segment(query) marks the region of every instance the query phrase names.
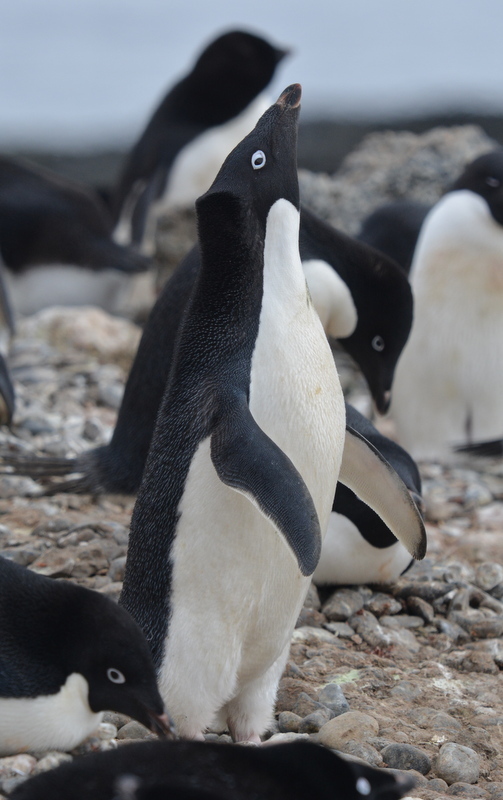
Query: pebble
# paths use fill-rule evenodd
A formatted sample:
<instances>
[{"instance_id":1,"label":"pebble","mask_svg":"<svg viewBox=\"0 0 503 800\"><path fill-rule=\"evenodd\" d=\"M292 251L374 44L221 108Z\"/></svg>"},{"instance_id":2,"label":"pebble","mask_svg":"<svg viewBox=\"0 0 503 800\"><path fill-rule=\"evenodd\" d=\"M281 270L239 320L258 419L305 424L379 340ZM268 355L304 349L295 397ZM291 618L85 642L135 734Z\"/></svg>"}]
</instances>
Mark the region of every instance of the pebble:
<instances>
[{"instance_id":1,"label":"pebble","mask_svg":"<svg viewBox=\"0 0 503 800\"><path fill-rule=\"evenodd\" d=\"M299 726L302 720L302 717L295 713L288 711L282 711L278 716L278 722L279 732L284 733L299 733Z\"/></svg>"},{"instance_id":2,"label":"pebble","mask_svg":"<svg viewBox=\"0 0 503 800\"><path fill-rule=\"evenodd\" d=\"M413 596L409 596L406 602L408 611L414 615L422 618L425 622L429 624L433 623L435 616L433 606L425 600L421 598Z\"/></svg>"},{"instance_id":3,"label":"pebble","mask_svg":"<svg viewBox=\"0 0 503 800\"><path fill-rule=\"evenodd\" d=\"M73 756L68 753L57 751L53 751L45 754L37 763L32 773L34 775L54 768L64 763L68 763L73 760Z\"/></svg>"},{"instance_id":4,"label":"pebble","mask_svg":"<svg viewBox=\"0 0 503 800\"><path fill-rule=\"evenodd\" d=\"M117 740L126 739L154 739L158 738L140 723L134 720L132 720L121 727L117 734Z\"/></svg>"},{"instance_id":5,"label":"pebble","mask_svg":"<svg viewBox=\"0 0 503 800\"><path fill-rule=\"evenodd\" d=\"M324 627L338 637L345 639L351 639L351 637L355 635L355 630L345 622L329 622L324 625Z\"/></svg>"},{"instance_id":6,"label":"pebble","mask_svg":"<svg viewBox=\"0 0 503 800\"><path fill-rule=\"evenodd\" d=\"M297 732L310 734L317 733L325 724L329 720L330 716L328 709L320 709L303 718L300 723Z\"/></svg>"},{"instance_id":7,"label":"pebble","mask_svg":"<svg viewBox=\"0 0 503 800\"><path fill-rule=\"evenodd\" d=\"M423 690L421 688L410 681L400 681L391 689L390 694L392 696L403 697L406 701L411 701L419 697L423 694Z\"/></svg>"},{"instance_id":8,"label":"pebble","mask_svg":"<svg viewBox=\"0 0 503 800\"><path fill-rule=\"evenodd\" d=\"M349 711L344 714L339 715L326 723L320 730L318 736L318 741L322 744L333 749L343 749L346 742L351 740L360 741L365 741L369 736L377 736L379 729L379 724L373 717L358 711Z\"/></svg>"},{"instance_id":9,"label":"pebble","mask_svg":"<svg viewBox=\"0 0 503 800\"><path fill-rule=\"evenodd\" d=\"M355 630L360 637L372 647L386 648L390 646L392 640L390 635L384 631L374 615L370 611L362 610L362 611L350 617L348 622Z\"/></svg>"},{"instance_id":10,"label":"pebble","mask_svg":"<svg viewBox=\"0 0 503 800\"><path fill-rule=\"evenodd\" d=\"M376 593L364 602L364 607L377 617L381 617L384 615L390 615L399 614L402 610L402 605L394 598L388 594L380 593Z\"/></svg>"},{"instance_id":11,"label":"pebble","mask_svg":"<svg viewBox=\"0 0 503 800\"><path fill-rule=\"evenodd\" d=\"M310 626L302 626L294 630L292 637L292 642L307 642L314 639L316 642L337 643L337 638L330 631L323 629Z\"/></svg>"},{"instance_id":12,"label":"pebble","mask_svg":"<svg viewBox=\"0 0 503 800\"><path fill-rule=\"evenodd\" d=\"M350 589L339 589L323 604L322 611L329 621L346 621L355 614L363 609L364 600L361 594L357 591Z\"/></svg>"},{"instance_id":13,"label":"pebble","mask_svg":"<svg viewBox=\"0 0 503 800\"><path fill-rule=\"evenodd\" d=\"M372 766L381 767L384 763L382 755L370 743L349 739L341 748L341 752L358 758Z\"/></svg>"},{"instance_id":14,"label":"pebble","mask_svg":"<svg viewBox=\"0 0 503 800\"><path fill-rule=\"evenodd\" d=\"M449 785L459 782L469 784L473 784L478 781L480 772L480 759L477 753L471 748L452 742L447 742L441 747L437 757L434 769L437 776L446 781Z\"/></svg>"},{"instance_id":15,"label":"pebble","mask_svg":"<svg viewBox=\"0 0 503 800\"><path fill-rule=\"evenodd\" d=\"M448 788L448 784L443 779L439 778L434 778L428 781L428 790L435 791L439 793L445 793Z\"/></svg>"},{"instance_id":16,"label":"pebble","mask_svg":"<svg viewBox=\"0 0 503 800\"><path fill-rule=\"evenodd\" d=\"M318 701L331 710L335 716L345 713L350 710L350 706L339 683L331 682L322 687L317 693Z\"/></svg>"},{"instance_id":17,"label":"pebble","mask_svg":"<svg viewBox=\"0 0 503 800\"><path fill-rule=\"evenodd\" d=\"M446 794L449 796L459 796L473 798L476 800L479 798L486 798L487 796L483 789L474 786L465 782L457 782L448 787Z\"/></svg>"},{"instance_id":18,"label":"pebble","mask_svg":"<svg viewBox=\"0 0 503 800\"><path fill-rule=\"evenodd\" d=\"M399 743L387 745L381 752L382 757L388 766L397 769L406 770L413 769L425 775L431 770L431 761L429 756L422 750L412 745Z\"/></svg>"},{"instance_id":19,"label":"pebble","mask_svg":"<svg viewBox=\"0 0 503 800\"><path fill-rule=\"evenodd\" d=\"M326 722L333 715L327 707L321 703L312 699L307 693L301 692L298 696L294 704L291 709L293 713L298 715L302 718L321 710L326 713Z\"/></svg>"}]
</instances>

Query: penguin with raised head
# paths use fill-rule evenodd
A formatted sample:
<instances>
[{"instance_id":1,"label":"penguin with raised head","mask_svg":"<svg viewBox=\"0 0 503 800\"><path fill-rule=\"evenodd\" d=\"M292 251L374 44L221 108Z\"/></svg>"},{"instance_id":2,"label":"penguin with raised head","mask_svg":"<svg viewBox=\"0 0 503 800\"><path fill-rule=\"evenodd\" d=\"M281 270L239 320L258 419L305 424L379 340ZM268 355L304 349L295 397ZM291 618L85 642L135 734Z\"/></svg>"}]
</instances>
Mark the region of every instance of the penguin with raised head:
<instances>
[{"instance_id":1,"label":"penguin with raised head","mask_svg":"<svg viewBox=\"0 0 503 800\"><path fill-rule=\"evenodd\" d=\"M342 483L338 483L326 535L323 541L319 563L313 575L314 582L319 585L338 584L391 583L413 563L408 550L397 538L381 518L350 489ZM422 510L421 480L418 468L414 461L402 447L378 431L373 424L353 407L346 403L346 424L363 436L398 475L406 486L418 508Z\"/></svg>"},{"instance_id":2,"label":"penguin with raised head","mask_svg":"<svg viewBox=\"0 0 503 800\"><path fill-rule=\"evenodd\" d=\"M157 733L164 735L172 731L157 688L155 673L149 649L141 630L127 612L105 596L67 581L49 579L0 556L0 756L31 750L70 750L97 729L106 709L130 715Z\"/></svg>"},{"instance_id":3,"label":"penguin with raised head","mask_svg":"<svg viewBox=\"0 0 503 800\"><path fill-rule=\"evenodd\" d=\"M447 194L435 205L424 221L413 259L410 278L415 300L414 321L410 337L398 363L395 377L392 410L400 442L418 459L449 458L453 450L461 448L473 452L503 452L503 446L503 270L503 148L477 158L469 165Z\"/></svg>"},{"instance_id":4,"label":"penguin with raised head","mask_svg":"<svg viewBox=\"0 0 503 800\"><path fill-rule=\"evenodd\" d=\"M272 79L277 66L288 51L275 47L260 36L242 30L233 30L219 36L204 49L190 72L172 87L155 111L127 159L115 190L113 200L115 218L117 223L115 234L117 242L143 244L146 251L152 252L151 230L147 230L159 209L175 205L192 205L200 194L208 189L226 156L251 129L270 103L262 93Z\"/></svg>"},{"instance_id":5,"label":"penguin with raised head","mask_svg":"<svg viewBox=\"0 0 503 800\"><path fill-rule=\"evenodd\" d=\"M225 161L211 188L196 202L201 266L178 336L172 365L133 514L121 602L142 626L152 650L161 692L182 737L201 738L207 726L228 727L234 740L258 742L271 717L276 691L288 654L292 632L319 557L338 477L386 519L414 556L423 557L425 548L424 526L404 484L391 474L370 445L354 431L345 435L344 400L328 342L308 294L298 248L299 202L296 162L296 135L301 89L297 83L287 89Z\"/></svg>"},{"instance_id":6,"label":"penguin with raised head","mask_svg":"<svg viewBox=\"0 0 503 800\"><path fill-rule=\"evenodd\" d=\"M255 800L260 797L276 800L362 800L397 800L415 784L415 780L395 771L376 769L360 762L350 761L319 745L304 741L257 748L226 746L218 743L177 741L133 743L118 749L89 755L40 774L22 783L10 795L13 800L90 800L165 800L169 797L175 800Z\"/></svg>"},{"instance_id":7,"label":"penguin with raised head","mask_svg":"<svg viewBox=\"0 0 503 800\"><path fill-rule=\"evenodd\" d=\"M299 241L303 267L313 303L329 339L337 338L340 345L349 352L363 372L371 390L377 408L383 413L388 407L394 369L412 324L412 295L406 274L387 257L339 232L302 206ZM46 493L65 491L102 493L107 492L137 493L139 487L159 407L171 365L176 337L201 266L200 252L197 245L181 263L162 291L147 320L139 347L128 377L114 432L109 443L72 458L3 455L3 462L18 473L45 480L74 473L81 476L46 485Z\"/></svg>"},{"instance_id":8,"label":"penguin with raised head","mask_svg":"<svg viewBox=\"0 0 503 800\"><path fill-rule=\"evenodd\" d=\"M90 189L67 180L43 168L10 158L0 157L0 253L4 268L2 272L14 313L31 314L49 305L97 305L111 312L119 310L129 289L134 275L147 269L150 264L146 258L112 240L112 220L105 206Z\"/></svg>"}]
</instances>

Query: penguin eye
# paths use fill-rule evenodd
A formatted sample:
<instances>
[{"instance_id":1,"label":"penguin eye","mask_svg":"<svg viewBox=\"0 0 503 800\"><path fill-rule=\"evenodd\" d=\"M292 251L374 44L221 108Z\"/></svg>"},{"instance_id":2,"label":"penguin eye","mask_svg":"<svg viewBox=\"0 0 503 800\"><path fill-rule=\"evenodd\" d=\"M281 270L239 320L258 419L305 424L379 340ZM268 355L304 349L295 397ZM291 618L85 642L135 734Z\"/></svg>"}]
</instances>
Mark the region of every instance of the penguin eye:
<instances>
[{"instance_id":1,"label":"penguin eye","mask_svg":"<svg viewBox=\"0 0 503 800\"><path fill-rule=\"evenodd\" d=\"M384 349L385 345L384 341L382 337L378 335L376 335L372 340L371 344L373 349L377 351L378 352L382 352Z\"/></svg>"},{"instance_id":2,"label":"penguin eye","mask_svg":"<svg viewBox=\"0 0 503 800\"><path fill-rule=\"evenodd\" d=\"M500 185L500 180L491 176L490 176L485 179L486 184L492 188L498 188Z\"/></svg>"},{"instance_id":3,"label":"penguin eye","mask_svg":"<svg viewBox=\"0 0 503 800\"><path fill-rule=\"evenodd\" d=\"M251 162L252 166L254 170L261 169L264 165L265 167L266 159L265 153L262 150L258 150L252 155Z\"/></svg>"},{"instance_id":4,"label":"penguin eye","mask_svg":"<svg viewBox=\"0 0 503 800\"><path fill-rule=\"evenodd\" d=\"M126 679L122 672L117 669L113 668L109 668L107 671L107 676L110 681L117 684L121 684L126 682Z\"/></svg>"},{"instance_id":5,"label":"penguin eye","mask_svg":"<svg viewBox=\"0 0 503 800\"><path fill-rule=\"evenodd\" d=\"M364 777L359 777L356 783L356 788L360 795L369 795L371 792L371 786L368 780Z\"/></svg>"}]
</instances>

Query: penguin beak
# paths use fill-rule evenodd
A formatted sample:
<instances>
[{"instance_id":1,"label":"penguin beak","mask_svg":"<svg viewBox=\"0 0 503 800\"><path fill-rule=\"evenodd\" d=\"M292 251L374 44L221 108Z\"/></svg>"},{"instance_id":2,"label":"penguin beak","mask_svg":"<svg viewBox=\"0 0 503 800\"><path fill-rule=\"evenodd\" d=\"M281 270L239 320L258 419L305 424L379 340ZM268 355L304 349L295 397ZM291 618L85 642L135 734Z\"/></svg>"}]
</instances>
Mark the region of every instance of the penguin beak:
<instances>
[{"instance_id":1,"label":"penguin beak","mask_svg":"<svg viewBox=\"0 0 503 800\"><path fill-rule=\"evenodd\" d=\"M166 712L160 715L156 714L152 712L148 712L149 724L149 729L154 733L163 738L176 739L177 735L174 723Z\"/></svg>"},{"instance_id":2,"label":"penguin beak","mask_svg":"<svg viewBox=\"0 0 503 800\"><path fill-rule=\"evenodd\" d=\"M391 390L386 391L381 393L374 397L375 404L380 414L385 414L389 409L391 401Z\"/></svg>"},{"instance_id":3,"label":"penguin beak","mask_svg":"<svg viewBox=\"0 0 503 800\"><path fill-rule=\"evenodd\" d=\"M297 83L289 86L282 92L276 103L279 107L285 110L298 108L300 104L302 91L301 85Z\"/></svg>"}]
</instances>

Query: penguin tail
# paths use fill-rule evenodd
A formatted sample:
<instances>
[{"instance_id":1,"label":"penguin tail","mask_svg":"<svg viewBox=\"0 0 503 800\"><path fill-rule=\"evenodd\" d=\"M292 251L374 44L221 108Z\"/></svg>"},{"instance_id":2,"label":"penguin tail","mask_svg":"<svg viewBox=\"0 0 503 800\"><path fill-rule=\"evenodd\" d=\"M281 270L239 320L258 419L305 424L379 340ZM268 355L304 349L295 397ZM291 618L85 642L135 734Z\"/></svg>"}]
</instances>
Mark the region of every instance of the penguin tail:
<instances>
[{"instance_id":1,"label":"penguin tail","mask_svg":"<svg viewBox=\"0 0 503 800\"><path fill-rule=\"evenodd\" d=\"M455 452L468 454L473 456L496 457L501 457L503 454L503 439L499 439L495 440L474 443L456 447L455 448Z\"/></svg>"},{"instance_id":2,"label":"penguin tail","mask_svg":"<svg viewBox=\"0 0 503 800\"><path fill-rule=\"evenodd\" d=\"M73 458L10 454L0 454L0 475L9 475L29 477L41 484L42 495L49 496L62 492L84 493L96 491L88 474L62 481L57 479L83 472L83 466L78 458Z\"/></svg>"}]
</instances>

